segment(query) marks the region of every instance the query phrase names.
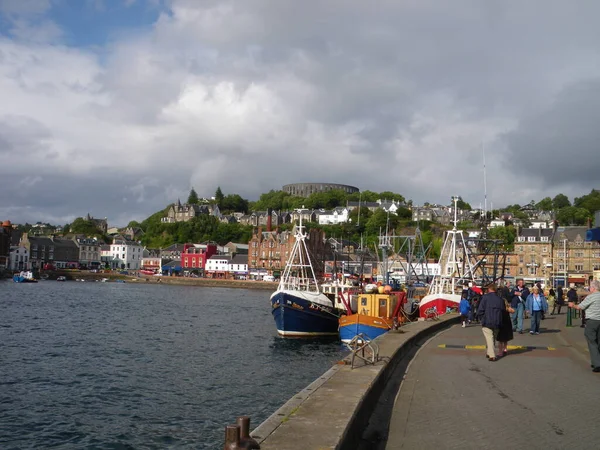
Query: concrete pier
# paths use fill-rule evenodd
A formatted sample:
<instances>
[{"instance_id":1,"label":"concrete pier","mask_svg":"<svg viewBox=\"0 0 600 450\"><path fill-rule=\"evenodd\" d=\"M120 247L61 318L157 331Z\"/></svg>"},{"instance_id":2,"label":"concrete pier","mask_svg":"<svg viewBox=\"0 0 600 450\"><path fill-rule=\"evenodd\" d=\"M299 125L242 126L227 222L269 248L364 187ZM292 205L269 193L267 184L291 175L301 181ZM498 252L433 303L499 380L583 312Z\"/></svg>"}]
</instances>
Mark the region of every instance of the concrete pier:
<instances>
[{"instance_id":1,"label":"concrete pier","mask_svg":"<svg viewBox=\"0 0 600 450\"><path fill-rule=\"evenodd\" d=\"M413 350L420 340L458 321L457 315L442 316L439 321L422 321L409 324L397 332L391 331L376 339L379 347L381 361L374 365L365 365L351 369L348 358L332 368L321 377L295 396L252 432L252 436L260 443L262 449L267 450L349 448L356 448L356 444L365 430L382 393L390 382L399 363Z\"/></svg>"}]
</instances>

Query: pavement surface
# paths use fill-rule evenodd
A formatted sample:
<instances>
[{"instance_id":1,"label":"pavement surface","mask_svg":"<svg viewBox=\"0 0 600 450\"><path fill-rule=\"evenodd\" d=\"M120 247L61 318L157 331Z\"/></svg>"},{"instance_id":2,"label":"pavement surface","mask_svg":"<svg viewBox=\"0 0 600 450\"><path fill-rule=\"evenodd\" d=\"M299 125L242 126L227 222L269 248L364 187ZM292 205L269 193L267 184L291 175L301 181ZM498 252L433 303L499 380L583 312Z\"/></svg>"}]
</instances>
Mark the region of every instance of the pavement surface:
<instances>
[{"instance_id":1,"label":"pavement surface","mask_svg":"<svg viewBox=\"0 0 600 450\"><path fill-rule=\"evenodd\" d=\"M484 347L485 343L480 325L474 324L465 328L457 325L438 334L421 348L409 366L394 404L388 434L387 449L538 449L600 449L600 373L591 372L588 350L579 319L573 319L573 327L566 328L566 313L557 316L548 316L541 324L541 335L515 334L515 339L509 343L509 354L495 362L486 360Z\"/></svg>"}]
</instances>

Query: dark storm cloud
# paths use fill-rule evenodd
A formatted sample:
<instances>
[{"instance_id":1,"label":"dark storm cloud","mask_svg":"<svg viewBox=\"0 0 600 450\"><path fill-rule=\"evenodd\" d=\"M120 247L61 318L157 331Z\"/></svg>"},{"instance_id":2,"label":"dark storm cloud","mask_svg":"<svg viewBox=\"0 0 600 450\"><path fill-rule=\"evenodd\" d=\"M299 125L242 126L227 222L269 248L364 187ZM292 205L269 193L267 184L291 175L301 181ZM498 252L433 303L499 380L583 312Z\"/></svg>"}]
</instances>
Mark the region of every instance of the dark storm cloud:
<instances>
[{"instance_id":1,"label":"dark storm cloud","mask_svg":"<svg viewBox=\"0 0 600 450\"><path fill-rule=\"evenodd\" d=\"M519 122L517 129L509 133L505 137L508 146L507 161L518 161L513 170L526 178L540 178L543 187L552 188L556 186L571 186L581 194L599 186L600 128L597 121L600 116L600 78L572 84L561 91L546 109Z\"/></svg>"}]
</instances>

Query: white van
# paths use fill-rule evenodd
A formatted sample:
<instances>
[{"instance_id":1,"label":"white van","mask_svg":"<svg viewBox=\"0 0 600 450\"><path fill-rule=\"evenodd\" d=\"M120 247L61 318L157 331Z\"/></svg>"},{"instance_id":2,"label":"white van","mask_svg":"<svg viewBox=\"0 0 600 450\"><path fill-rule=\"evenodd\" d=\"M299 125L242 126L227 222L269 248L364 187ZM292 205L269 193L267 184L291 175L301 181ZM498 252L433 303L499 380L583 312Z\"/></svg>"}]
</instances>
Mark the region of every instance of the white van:
<instances>
[{"instance_id":1,"label":"white van","mask_svg":"<svg viewBox=\"0 0 600 450\"><path fill-rule=\"evenodd\" d=\"M263 281L268 282L274 282L275 280L274 276L270 275L267 275L263 276Z\"/></svg>"}]
</instances>

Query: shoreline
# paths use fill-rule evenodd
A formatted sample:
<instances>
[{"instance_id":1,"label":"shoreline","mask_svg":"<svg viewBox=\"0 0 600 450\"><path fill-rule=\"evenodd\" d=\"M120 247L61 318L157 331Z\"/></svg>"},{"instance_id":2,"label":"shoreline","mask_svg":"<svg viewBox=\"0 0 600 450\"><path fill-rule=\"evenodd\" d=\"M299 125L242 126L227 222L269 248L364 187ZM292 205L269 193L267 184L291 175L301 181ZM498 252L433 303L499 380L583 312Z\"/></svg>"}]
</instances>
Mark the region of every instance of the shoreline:
<instances>
[{"instance_id":1,"label":"shoreline","mask_svg":"<svg viewBox=\"0 0 600 450\"><path fill-rule=\"evenodd\" d=\"M273 282L242 280L219 279L203 278L196 278L165 276L158 277L154 276L148 276L141 274L139 276L116 273L95 273L84 271L46 271L45 274L49 275L48 280L55 281L58 276L65 276L69 282L78 279L82 279L88 281L98 281L106 277L111 282L121 281L148 284L159 284L206 287L220 287L246 289L268 290L273 291L277 290L278 282Z\"/></svg>"}]
</instances>

